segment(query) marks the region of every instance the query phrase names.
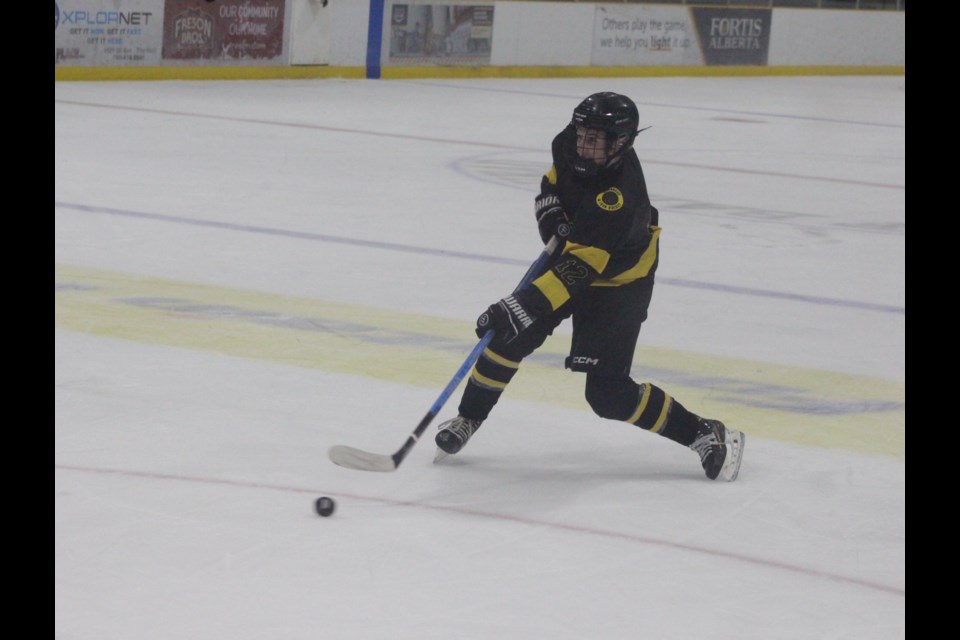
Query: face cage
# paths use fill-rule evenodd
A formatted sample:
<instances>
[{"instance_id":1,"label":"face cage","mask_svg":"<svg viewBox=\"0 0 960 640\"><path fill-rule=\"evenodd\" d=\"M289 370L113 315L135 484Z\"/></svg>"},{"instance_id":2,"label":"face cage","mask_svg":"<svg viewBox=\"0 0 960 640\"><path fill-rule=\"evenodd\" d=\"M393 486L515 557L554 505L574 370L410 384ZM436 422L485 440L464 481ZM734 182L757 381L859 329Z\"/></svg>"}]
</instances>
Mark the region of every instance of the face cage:
<instances>
[{"instance_id":1,"label":"face cage","mask_svg":"<svg viewBox=\"0 0 960 640\"><path fill-rule=\"evenodd\" d=\"M578 147L576 131L576 126L574 122L574 135L571 142L565 150L568 161L576 174L582 177L594 176L601 171L616 165L619 158L631 147L632 139L628 134L611 132L606 130L589 127L584 128L595 131L603 131L605 135L603 154L605 164L599 164L589 157L582 157L578 151ZM622 138L626 141L614 154L610 151ZM587 151L596 152L598 146L586 147Z\"/></svg>"}]
</instances>

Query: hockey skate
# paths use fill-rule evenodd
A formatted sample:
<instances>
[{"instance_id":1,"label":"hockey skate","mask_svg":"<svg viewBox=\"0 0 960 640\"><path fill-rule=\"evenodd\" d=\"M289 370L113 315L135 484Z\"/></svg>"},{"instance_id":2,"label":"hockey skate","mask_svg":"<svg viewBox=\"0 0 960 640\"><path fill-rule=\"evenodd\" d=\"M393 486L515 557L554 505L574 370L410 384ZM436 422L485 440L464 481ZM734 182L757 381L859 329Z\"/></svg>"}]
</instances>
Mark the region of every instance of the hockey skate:
<instances>
[{"instance_id":1,"label":"hockey skate","mask_svg":"<svg viewBox=\"0 0 960 640\"><path fill-rule=\"evenodd\" d=\"M458 415L458 416L439 425L440 432L436 435L435 441L439 449L445 454L455 454L459 452L471 437L480 427L481 421L468 419ZM443 458L439 451L437 459Z\"/></svg>"},{"instance_id":2,"label":"hockey skate","mask_svg":"<svg viewBox=\"0 0 960 640\"><path fill-rule=\"evenodd\" d=\"M712 480L719 479L730 482L737 479L740 467L745 438L743 433L733 429L727 428L721 421L701 419L696 438L689 448L695 451L699 454L703 468L708 478Z\"/></svg>"}]
</instances>

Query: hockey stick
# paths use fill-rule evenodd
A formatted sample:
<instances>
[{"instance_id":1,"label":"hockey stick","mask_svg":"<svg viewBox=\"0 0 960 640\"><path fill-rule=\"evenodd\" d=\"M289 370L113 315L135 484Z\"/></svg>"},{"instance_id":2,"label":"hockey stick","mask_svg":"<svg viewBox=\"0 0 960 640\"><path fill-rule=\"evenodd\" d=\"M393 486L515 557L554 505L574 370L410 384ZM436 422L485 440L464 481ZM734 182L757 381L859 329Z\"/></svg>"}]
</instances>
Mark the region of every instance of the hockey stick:
<instances>
[{"instance_id":1,"label":"hockey stick","mask_svg":"<svg viewBox=\"0 0 960 640\"><path fill-rule=\"evenodd\" d=\"M391 472L396 470L470 370L493 338L494 333L491 329L485 334L471 352L417 426L398 450L391 455L378 454L343 445L333 445L327 453L331 461L340 466L356 470L386 472ZM553 237L536 261L532 264L513 293L524 288L538 276L558 244L557 238Z\"/></svg>"}]
</instances>

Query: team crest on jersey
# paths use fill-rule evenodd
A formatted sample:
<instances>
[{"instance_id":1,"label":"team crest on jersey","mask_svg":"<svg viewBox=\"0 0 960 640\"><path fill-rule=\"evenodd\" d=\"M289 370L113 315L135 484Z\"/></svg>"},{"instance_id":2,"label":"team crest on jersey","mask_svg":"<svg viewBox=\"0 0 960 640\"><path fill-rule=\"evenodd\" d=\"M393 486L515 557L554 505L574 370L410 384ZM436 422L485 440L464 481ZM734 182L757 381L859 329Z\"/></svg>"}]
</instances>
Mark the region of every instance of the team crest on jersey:
<instances>
[{"instance_id":1,"label":"team crest on jersey","mask_svg":"<svg viewBox=\"0 0 960 640\"><path fill-rule=\"evenodd\" d=\"M620 209L623 205L624 201L623 196L620 190L614 187L607 190L599 194L596 199L596 202L599 207L607 211L615 211Z\"/></svg>"}]
</instances>

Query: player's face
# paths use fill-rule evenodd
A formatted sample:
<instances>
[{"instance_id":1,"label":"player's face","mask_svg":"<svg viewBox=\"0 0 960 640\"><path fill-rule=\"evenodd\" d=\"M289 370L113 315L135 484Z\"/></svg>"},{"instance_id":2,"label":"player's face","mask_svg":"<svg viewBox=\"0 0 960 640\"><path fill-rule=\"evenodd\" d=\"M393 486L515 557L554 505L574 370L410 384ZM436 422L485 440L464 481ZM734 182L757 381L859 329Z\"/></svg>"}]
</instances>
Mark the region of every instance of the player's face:
<instances>
[{"instance_id":1,"label":"player's face","mask_svg":"<svg viewBox=\"0 0 960 640\"><path fill-rule=\"evenodd\" d=\"M576 127L576 134L577 139L576 146L577 153L581 158L592 161L597 164L602 166L606 164L607 160L607 135L605 131L580 127Z\"/></svg>"}]
</instances>

